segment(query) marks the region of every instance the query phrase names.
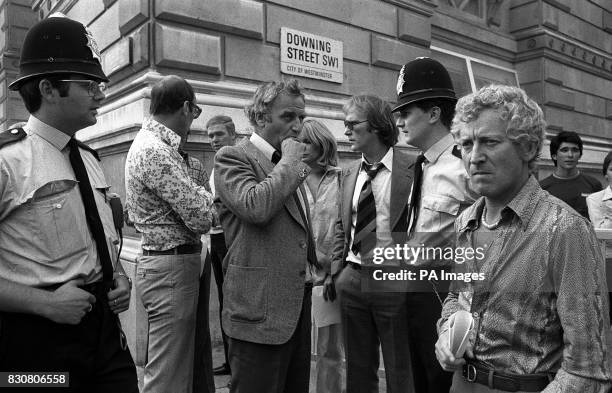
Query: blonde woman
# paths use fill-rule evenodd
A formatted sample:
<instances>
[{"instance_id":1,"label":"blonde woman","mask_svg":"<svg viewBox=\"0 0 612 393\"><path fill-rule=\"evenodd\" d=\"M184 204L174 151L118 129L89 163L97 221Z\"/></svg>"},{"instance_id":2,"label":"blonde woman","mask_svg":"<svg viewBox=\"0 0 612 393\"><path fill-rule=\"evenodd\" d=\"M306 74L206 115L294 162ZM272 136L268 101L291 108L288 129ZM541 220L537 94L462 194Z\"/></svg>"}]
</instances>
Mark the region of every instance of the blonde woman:
<instances>
[{"instance_id":1,"label":"blonde woman","mask_svg":"<svg viewBox=\"0 0 612 393\"><path fill-rule=\"evenodd\" d=\"M341 168L337 167L337 145L334 137L325 125L313 119L305 119L299 139L308 146L306 163L313 169L306 179L306 188L312 222L313 236L315 240L317 249L317 257L323 268L312 273L314 285L312 303L312 309L317 336L316 389L316 393L336 393L344 391L343 350L340 321L340 313L338 300L330 302L323 299L323 282L326 276L330 274L330 258L333 242L335 222L338 216L339 208L339 197Z\"/></svg>"}]
</instances>

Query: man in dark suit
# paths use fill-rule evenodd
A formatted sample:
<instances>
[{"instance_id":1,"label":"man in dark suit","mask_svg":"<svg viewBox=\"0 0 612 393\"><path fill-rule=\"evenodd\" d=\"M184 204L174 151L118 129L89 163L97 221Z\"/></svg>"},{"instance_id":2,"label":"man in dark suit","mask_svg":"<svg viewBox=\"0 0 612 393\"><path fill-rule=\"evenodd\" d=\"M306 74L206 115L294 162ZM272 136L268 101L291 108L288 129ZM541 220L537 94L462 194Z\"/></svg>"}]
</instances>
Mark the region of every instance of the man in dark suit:
<instances>
[{"instance_id":1,"label":"man in dark suit","mask_svg":"<svg viewBox=\"0 0 612 393\"><path fill-rule=\"evenodd\" d=\"M406 293L400 288L391 288L383 281L378 288L372 279L375 270L400 268L390 260L374 267L372 256L374 247L394 247L405 242L407 226L407 204L412 178L412 160L408 155L393 147L399 138L389 104L376 96L353 96L344 106L345 120L345 133L351 144L351 150L361 152L362 158L352 163L343 176L341 211L336 227L336 239L332 262L333 283L327 278L326 293L334 298L334 282L339 295L347 361L347 392L378 392L379 345L382 346L388 392L409 391L412 383L407 336Z\"/></svg>"},{"instance_id":2,"label":"man in dark suit","mask_svg":"<svg viewBox=\"0 0 612 393\"><path fill-rule=\"evenodd\" d=\"M310 369L310 309L312 288L310 266L317 264L308 215L308 207L302 184L311 169L303 161L307 146L296 140L305 114L305 99L296 80L285 82L268 82L259 87L245 111L255 130L251 137L234 146L226 146L217 152L215 166L215 183L218 200L220 204L219 215L225 234L228 251L223 263L225 273L222 321L224 330L229 337L229 358L231 370L231 392L272 392L307 393Z\"/></svg>"}]
</instances>

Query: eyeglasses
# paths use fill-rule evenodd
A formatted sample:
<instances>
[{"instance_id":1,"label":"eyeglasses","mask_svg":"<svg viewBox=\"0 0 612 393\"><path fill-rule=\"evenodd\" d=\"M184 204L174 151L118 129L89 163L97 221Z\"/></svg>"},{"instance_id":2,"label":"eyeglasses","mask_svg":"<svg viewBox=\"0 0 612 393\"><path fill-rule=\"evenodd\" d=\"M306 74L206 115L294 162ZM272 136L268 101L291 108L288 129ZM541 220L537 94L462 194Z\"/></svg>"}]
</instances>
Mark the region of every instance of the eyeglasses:
<instances>
[{"instance_id":1,"label":"eyeglasses","mask_svg":"<svg viewBox=\"0 0 612 393\"><path fill-rule=\"evenodd\" d=\"M202 111L202 109L198 106L191 102L189 102L189 105L192 112L193 118L196 119L199 117Z\"/></svg>"},{"instance_id":2,"label":"eyeglasses","mask_svg":"<svg viewBox=\"0 0 612 393\"><path fill-rule=\"evenodd\" d=\"M350 130L351 131L353 131L354 127L355 126L362 123L368 122L368 120L358 121L346 121L345 119L344 123L344 127Z\"/></svg>"},{"instance_id":3,"label":"eyeglasses","mask_svg":"<svg viewBox=\"0 0 612 393\"><path fill-rule=\"evenodd\" d=\"M98 92L100 92L104 93L106 89L106 84L104 83L98 82L91 80L66 79L61 79L60 82L72 82L76 83L87 84L87 90L88 94L90 97L94 97Z\"/></svg>"}]
</instances>

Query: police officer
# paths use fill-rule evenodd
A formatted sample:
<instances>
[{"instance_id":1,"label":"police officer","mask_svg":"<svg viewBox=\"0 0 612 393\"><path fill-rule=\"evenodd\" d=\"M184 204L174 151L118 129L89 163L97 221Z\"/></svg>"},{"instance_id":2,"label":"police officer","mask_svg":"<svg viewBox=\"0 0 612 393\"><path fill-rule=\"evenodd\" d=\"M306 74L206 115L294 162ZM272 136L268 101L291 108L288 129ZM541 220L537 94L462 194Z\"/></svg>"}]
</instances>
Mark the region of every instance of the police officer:
<instances>
[{"instance_id":1,"label":"police officer","mask_svg":"<svg viewBox=\"0 0 612 393\"><path fill-rule=\"evenodd\" d=\"M450 130L457 100L449 73L442 64L432 58L420 57L403 66L397 81L398 105L392 110L398 113L396 125L403 134L406 143L416 147L422 152L417 158L409 205L409 224L408 245L412 247L444 247L453 245L454 221L461 211L474 202L476 196L468 187L468 177ZM448 286L436 285L427 293L422 292L422 288L409 288L408 305L410 346L416 391L427 393L448 392L451 382L451 374L444 372L437 364L433 348L437 339L436 321L440 316L441 304ZM421 269L453 268L442 261L422 258L413 262Z\"/></svg>"},{"instance_id":2,"label":"police officer","mask_svg":"<svg viewBox=\"0 0 612 393\"><path fill-rule=\"evenodd\" d=\"M18 90L30 115L23 128L8 130L0 135L0 370L26 372L69 372L68 379L52 378L56 382L69 382L69 392L138 392L135 367L116 315L129 307L131 283L117 259L117 240L107 194L108 187L95 151L73 138L77 131L96 123L96 115L104 96L102 82L109 82L101 68L98 50L92 36L82 24L62 16L51 17L36 24L28 31L23 45L18 79L8 87Z\"/></svg>"}]
</instances>

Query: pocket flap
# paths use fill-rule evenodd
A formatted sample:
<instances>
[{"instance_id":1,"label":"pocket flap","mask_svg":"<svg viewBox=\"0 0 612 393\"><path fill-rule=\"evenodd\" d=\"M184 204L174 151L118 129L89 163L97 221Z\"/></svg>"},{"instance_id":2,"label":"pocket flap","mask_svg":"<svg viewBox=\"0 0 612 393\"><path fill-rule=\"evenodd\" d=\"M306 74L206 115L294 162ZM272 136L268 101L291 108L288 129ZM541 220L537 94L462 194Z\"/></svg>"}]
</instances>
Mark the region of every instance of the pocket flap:
<instances>
[{"instance_id":1,"label":"pocket flap","mask_svg":"<svg viewBox=\"0 0 612 393\"><path fill-rule=\"evenodd\" d=\"M426 195L422 200L422 207L430 210L447 213L453 215L457 215L459 211L460 207L459 201L449 196L441 195Z\"/></svg>"}]
</instances>

